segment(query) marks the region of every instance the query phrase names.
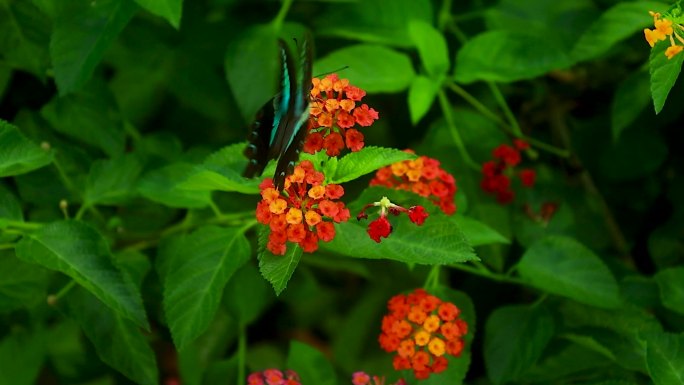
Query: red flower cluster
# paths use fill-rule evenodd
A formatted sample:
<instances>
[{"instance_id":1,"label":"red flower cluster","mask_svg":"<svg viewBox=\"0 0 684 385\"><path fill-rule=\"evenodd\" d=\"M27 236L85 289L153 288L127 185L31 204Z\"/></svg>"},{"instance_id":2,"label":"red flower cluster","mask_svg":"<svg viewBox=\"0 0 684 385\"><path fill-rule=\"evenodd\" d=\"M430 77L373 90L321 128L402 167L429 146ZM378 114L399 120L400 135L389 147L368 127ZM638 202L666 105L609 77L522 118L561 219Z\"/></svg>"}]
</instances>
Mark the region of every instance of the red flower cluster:
<instances>
[{"instance_id":1,"label":"red flower cluster","mask_svg":"<svg viewBox=\"0 0 684 385\"><path fill-rule=\"evenodd\" d=\"M515 194L511 187L511 176L514 172L515 167L521 162L521 156L520 151L525 150L529 148L529 144L522 140L516 139L513 146L502 144L495 148L493 152L494 160L485 162L482 166L483 179L481 182L481 187L485 192L496 195L497 201L502 204L507 204L513 201ZM536 172L531 169L522 169L517 173L524 187L533 187L536 179Z\"/></svg>"},{"instance_id":2,"label":"red flower cluster","mask_svg":"<svg viewBox=\"0 0 684 385\"><path fill-rule=\"evenodd\" d=\"M352 378L352 385L385 385L385 377L372 376L372 384L371 381L371 376L362 371L353 373ZM406 385L405 379L400 379L392 385Z\"/></svg>"},{"instance_id":3,"label":"red flower cluster","mask_svg":"<svg viewBox=\"0 0 684 385\"><path fill-rule=\"evenodd\" d=\"M358 151L364 147L364 135L356 129L352 128L355 124L366 127L371 125L378 117L378 113L373 108L369 108L367 104L355 105L367 94L362 89L349 85L348 79L341 79L335 74L331 74L322 79L316 78L312 79L309 132L305 140L303 148L305 152L313 154L325 148L328 156L337 156L345 146L352 151Z\"/></svg>"},{"instance_id":4,"label":"red flower cluster","mask_svg":"<svg viewBox=\"0 0 684 385\"><path fill-rule=\"evenodd\" d=\"M386 238L391 234L392 227L387 217L388 212L398 216L401 213L407 213L411 221L419 226L423 224L425 220L429 215L422 206L412 206L408 209L392 203L387 197L382 197L381 201L367 204L357 216L357 220L365 219L369 217L364 211L371 207L380 207L380 217L369 224L367 231L371 239L379 243L383 237Z\"/></svg>"},{"instance_id":5,"label":"red flower cluster","mask_svg":"<svg viewBox=\"0 0 684 385\"><path fill-rule=\"evenodd\" d=\"M267 369L262 372L251 373L247 379L247 385L301 385L300 379L297 373L291 370L288 370L284 373L277 369Z\"/></svg>"},{"instance_id":6,"label":"red flower cluster","mask_svg":"<svg viewBox=\"0 0 684 385\"><path fill-rule=\"evenodd\" d=\"M523 209L526 215L531 219L545 226L546 226L559 208L559 204L556 202L552 202L544 202L541 206L539 213L534 212L531 206L527 203L524 204Z\"/></svg>"},{"instance_id":7,"label":"red flower cluster","mask_svg":"<svg viewBox=\"0 0 684 385\"><path fill-rule=\"evenodd\" d=\"M423 155L416 159L398 162L378 170L375 176L370 182L370 186L377 185L397 189L412 191L424 197L428 197L447 214L450 215L456 211L456 207L454 203L454 196L457 190L454 177L440 167L440 161ZM414 153L410 150L404 150L409 153Z\"/></svg>"},{"instance_id":8,"label":"red flower cluster","mask_svg":"<svg viewBox=\"0 0 684 385\"><path fill-rule=\"evenodd\" d=\"M439 373L447 369L448 363L445 355L459 356L464 346L463 336L467 333L468 328L466 322L460 318L460 311L457 306L449 302L445 302L421 289L415 289L412 293L405 295L396 295L388 301L389 314L384 316L382 323L382 332L379 338L380 345L386 352L397 352L393 360L393 365L396 370L412 369L417 379L427 379L431 373Z\"/></svg>"},{"instance_id":9,"label":"red flower cluster","mask_svg":"<svg viewBox=\"0 0 684 385\"><path fill-rule=\"evenodd\" d=\"M276 190L270 178L265 179L260 186L262 199L257 205L256 216L260 223L269 225L271 231L267 247L273 254L280 255L286 254L286 241L297 243L306 252L314 252L318 247L319 239L327 242L333 239L335 235L335 230L333 222L338 223L346 221L351 217L349 211L341 201L336 201L345 193L342 186L333 184L323 185L324 175L314 169L313 164L309 161L305 160L295 167L293 174L286 177L283 192Z\"/></svg>"}]
</instances>

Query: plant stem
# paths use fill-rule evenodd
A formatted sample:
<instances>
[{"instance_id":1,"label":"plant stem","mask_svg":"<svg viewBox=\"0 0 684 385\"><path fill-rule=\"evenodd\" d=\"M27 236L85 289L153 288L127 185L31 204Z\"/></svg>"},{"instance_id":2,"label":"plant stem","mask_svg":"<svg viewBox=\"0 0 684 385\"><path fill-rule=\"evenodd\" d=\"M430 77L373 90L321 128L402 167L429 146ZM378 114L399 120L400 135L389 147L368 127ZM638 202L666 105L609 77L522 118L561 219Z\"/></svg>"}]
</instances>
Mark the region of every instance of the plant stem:
<instances>
[{"instance_id":1,"label":"plant stem","mask_svg":"<svg viewBox=\"0 0 684 385\"><path fill-rule=\"evenodd\" d=\"M451 15L451 8L452 0L443 0L441 8L438 15L438 29L443 32L451 20L452 16Z\"/></svg>"},{"instance_id":2,"label":"plant stem","mask_svg":"<svg viewBox=\"0 0 684 385\"><path fill-rule=\"evenodd\" d=\"M16 245L16 243L3 243L5 244L0 244L0 250L4 250L13 249Z\"/></svg>"},{"instance_id":3,"label":"plant stem","mask_svg":"<svg viewBox=\"0 0 684 385\"><path fill-rule=\"evenodd\" d=\"M466 272L480 276L499 282L503 282L526 286L526 283L520 279L499 274L494 273L482 265L479 265L479 267L473 267L463 264L451 264L449 266Z\"/></svg>"},{"instance_id":4,"label":"plant stem","mask_svg":"<svg viewBox=\"0 0 684 385\"><path fill-rule=\"evenodd\" d=\"M439 286L439 281L440 265L433 265L426 279L424 286L424 288L429 290L438 288Z\"/></svg>"},{"instance_id":5,"label":"plant stem","mask_svg":"<svg viewBox=\"0 0 684 385\"><path fill-rule=\"evenodd\" d=\"M466 165L475 170L479 171L480 167L470 156L458 131L455 125L450 105L443 89L440 89L438 93L438 99L451 135Z\"/></svg>"},{"instance_id":6,"label":"plant stem","mask_svg":"<svg viewBox=\"0 0 684 385\"><path fill-rule=\"evenodd\" d=\"M39 229L44 226L44 224L35 222L29 222L10 220L3 220L4 224L8 227L13 227L19 229L31 230L35 230Z\"/></svg>"},{"instance_id":7,"label":"plant stem","mask_svg":"<svg viewBox=\"0 0 684 385\"><path fill-rule=\"evenodd\" d=\"M285 18L293 2L293 0L283 0L281 7L278 13L271 23L274 28L276 31L280 31Z\"/></svg>"},{"instance_id":8,"label":"plant stem","mask_svg":"<svg viewBox=\"0 0 684 385\"><path fill-rule=\"evenodd\" d=\"M69 292L75 285L76 287L76 281L72 279L58 292L55 294L48 297L48 302L52 304L56 303L56 302Z\"/></svg>"},{"instance_id":9,"label":"plant stem","mask_svg":"<svg viewBox=\"0 0 684 385\"><path fill-rule=\"evenodd\" d=\"M491 91L497 103L504 113L508 121L514 135L519 138L523 136L523 134L515 116L514 115L500 90L498 86L492 81L488 81L487 84Z\"/></svg>"}]
</instances>

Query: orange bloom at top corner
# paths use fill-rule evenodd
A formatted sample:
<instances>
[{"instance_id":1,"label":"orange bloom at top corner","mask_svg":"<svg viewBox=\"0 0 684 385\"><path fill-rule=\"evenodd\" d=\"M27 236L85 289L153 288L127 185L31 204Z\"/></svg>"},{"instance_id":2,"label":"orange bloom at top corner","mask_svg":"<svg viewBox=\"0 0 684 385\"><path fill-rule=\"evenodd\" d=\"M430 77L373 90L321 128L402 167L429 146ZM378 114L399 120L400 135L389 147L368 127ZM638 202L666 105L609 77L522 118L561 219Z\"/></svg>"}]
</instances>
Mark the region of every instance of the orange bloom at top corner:
<instances>
[{"instance_id":1,"label":"orange bloom at top corner","mask_svg":"<svg viewBox=\"0 0 684 385\"><path fill-rule=\"evenodd\" d=\"M684 32L684 26L678 24L656 12L650 11L650 15L653 17L655 29L644 29L644 35L646 40L651 47L653 47L659 42L669 38L671 46L666 49L665 54L668 59L672 59L676 55L684 49L684 39L678 34Z\"/></svg>"},{"instance_id":2,"label":"orange bloom at top corner","mask_svg":"<svg viewBox=\"0 0 684 385\"><path fill-rule=\"evenodd\" d=\"M303 148L305 152L312 154L325 149L328 156L337 156L345 147L354 152L362 149L365 145L363 134L353 126L369 127L379 116L378 112L366 104L359 104L367 93L363 90L349 84L348 79L341 79L334 73L321 79L317 78L312 79L309 132L305 140Z\"/></svg>"}]
</instances>

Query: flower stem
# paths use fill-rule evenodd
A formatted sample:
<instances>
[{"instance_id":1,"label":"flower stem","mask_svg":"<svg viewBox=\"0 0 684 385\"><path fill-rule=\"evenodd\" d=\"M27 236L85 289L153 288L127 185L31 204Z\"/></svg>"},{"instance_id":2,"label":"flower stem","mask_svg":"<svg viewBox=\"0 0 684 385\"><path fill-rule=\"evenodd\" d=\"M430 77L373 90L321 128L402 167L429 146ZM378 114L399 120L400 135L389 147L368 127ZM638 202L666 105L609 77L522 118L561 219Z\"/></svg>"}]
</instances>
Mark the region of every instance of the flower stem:
<instances>
[{"instance_id":1,"label":"flower stem","mask_svg":"<svg viewBox=\"0 0 684 385\"><path fill-rule=\"evenodd\" d=\"M480 166L471 158L455 125L450 105L443 89L438 92L438 98L448 127L452 137L466 165L475 170L480 170Z\"/></svg>"},{"instance_id":2,"label":"flower stem","mask_svg":"<svg viewBox=\"0 0 684 385\"><path fill-rule=\"evenodd\" d=\"M430 290L435 289L440 286L439 285L439 281L440 265L433 265L426 279L424 286L424 288Z\"/></svg>"},{"instance_id":3,"label":"flower stem","mask_svg":"<svg viewBox=\"0 0 684 385\"><path fill-rule=\"evenodd\" d=\"M473 274L480 276L499 282L503 282L515 284L520 285L526 285L526 283L520 279L517 278L495 273L492 272L483 265L479 264L478 267L474 267L464 264L452 264L448 266Z\"/></svg>"},{"instance_id":4,"label":"flower stem","mask_svg":"<svg viewBox=\"0 0 684 385\"><path fill-rule=\"evenodd\" d=\"M76 281L72 279L60 290L60 291L53 295L49 295L47 299L48 304L52 306L53 305L54 305L75 286L76 286Z\"/></svg>"},{"instance_id":5,"label":"flower stem","mask_svg":"<svg viewBox=\"0 0 684 385\"><path fill-rule=\"evenodd\" d=\"M241 384L245 382L246 374L245 368L246 364L246 355L247 339L246 330L241 321L239 327L238 342L237 363L238 367L237 374L238 378L237 379L236 384Z\"/></svg>"},{"instance_id":6,"label":"flower stem","mask_svg":"<svg viewBox=\"0 0 684 385\"><path fill-rule=\"evenodd\" d=\"M293 2L293 0L283 0L281 7L278 13L272 22L272 25L276 31L280 31L281 28L285 18Z\"/></svg>"}]
</instances>

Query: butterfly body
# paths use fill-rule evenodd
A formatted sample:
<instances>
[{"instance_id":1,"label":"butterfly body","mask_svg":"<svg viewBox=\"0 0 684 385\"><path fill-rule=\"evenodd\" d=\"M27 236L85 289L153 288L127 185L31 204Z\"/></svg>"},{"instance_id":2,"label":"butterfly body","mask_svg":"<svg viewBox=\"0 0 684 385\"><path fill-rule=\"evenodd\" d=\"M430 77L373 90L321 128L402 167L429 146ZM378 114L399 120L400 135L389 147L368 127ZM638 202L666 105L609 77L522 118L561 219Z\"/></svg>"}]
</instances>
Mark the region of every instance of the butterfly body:
<instances>
[{"instance_id":1,"label":"butterfly body","mask_svg":"<svg viewBox=\"0 0 684 385\"><path fill-rule=\"evenodd\" d=\"M249 138L249 144L245 152L249 160L243 176L252 177L262 173L269 160L277 159L276 171L273 177L273 182L277 189L283 189L285 177L291 173L298 158L307 130L306 126L309 116L309 94L311 87L312 69L311 71L312 57L311 38L303 40L299 55L300 70L298 75L295 69L294 61L285 42L280 39L278 43L281 56L281 74L280 91L260 109L252 126Z\"/></svg>"}]
</instances>

